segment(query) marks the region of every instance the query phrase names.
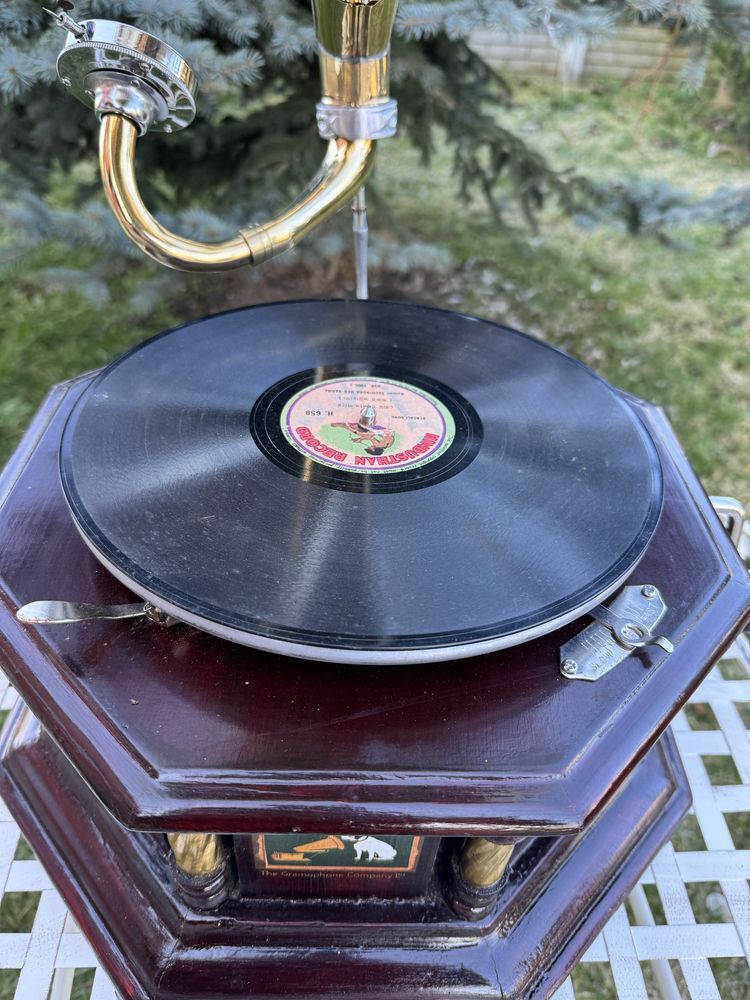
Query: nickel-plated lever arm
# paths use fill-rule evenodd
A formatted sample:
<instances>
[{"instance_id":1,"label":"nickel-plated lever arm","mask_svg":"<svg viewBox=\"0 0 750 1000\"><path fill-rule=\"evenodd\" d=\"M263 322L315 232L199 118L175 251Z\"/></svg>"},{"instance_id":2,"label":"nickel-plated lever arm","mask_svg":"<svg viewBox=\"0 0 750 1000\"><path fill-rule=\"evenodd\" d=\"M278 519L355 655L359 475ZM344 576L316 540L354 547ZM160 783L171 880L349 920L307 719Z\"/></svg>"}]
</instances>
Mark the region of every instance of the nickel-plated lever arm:
<instances>
[{"instance_id":1,"label":"nickel-plated lever arm","mask_svg":"<svg viewBox=\"0 0 750 1000\"><path fill-rule=\"evenodd\" d=\"M16 618L26 624L41 624L46 625L67 624L95 620L146 618L154 623L166 626L177 624L176 620L148 602L141 602L122 605L105 606L83 603L52 600L54 601L35 601L22 606L16 611Z\"/></svg>"}]
</instances>

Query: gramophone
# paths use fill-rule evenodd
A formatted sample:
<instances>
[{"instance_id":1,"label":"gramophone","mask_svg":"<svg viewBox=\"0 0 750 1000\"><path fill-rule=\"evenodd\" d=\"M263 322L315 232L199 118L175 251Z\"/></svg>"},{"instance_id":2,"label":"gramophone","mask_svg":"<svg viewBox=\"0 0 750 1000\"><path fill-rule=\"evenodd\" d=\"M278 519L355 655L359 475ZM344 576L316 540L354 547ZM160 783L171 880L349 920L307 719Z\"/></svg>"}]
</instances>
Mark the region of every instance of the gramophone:
<instances>
[{"instance_id":1,"label":"gramophone","mask_svg":"<svg viewBox=\"0 0 750 1000\"><path fill-rule=\"evenodd\" d=\"M54 14L68 35L57 65L62 84L99 114L102 183L117 220L140 248L167 266L205 271L259 263L286 249L346 204L353 206L358 298L279 303L212 316L153 337L106 367L53 388L5 471L0 490L0 628L3 663L22 697L1 738L0 787L7 803L123 997L158 1000L275 997L466 998L552 994L682 817L690 796L667 724L750 616L750 580L732 542L745 516L736 500L706 497L659 408L616 390L576 360L514 329L425 306L367 300L365 184L373 165L375 142L396 130L396 108L388 87L389 42L397 0L313 0L323 93L316 112L327 150L320 173L285 213L217 245L199 243L166 230L144 207L135 178L136 141L150 129L170 132L191 124L196 83L188 64L161 40L126 24Z\"/></svg>"}]
</instances>

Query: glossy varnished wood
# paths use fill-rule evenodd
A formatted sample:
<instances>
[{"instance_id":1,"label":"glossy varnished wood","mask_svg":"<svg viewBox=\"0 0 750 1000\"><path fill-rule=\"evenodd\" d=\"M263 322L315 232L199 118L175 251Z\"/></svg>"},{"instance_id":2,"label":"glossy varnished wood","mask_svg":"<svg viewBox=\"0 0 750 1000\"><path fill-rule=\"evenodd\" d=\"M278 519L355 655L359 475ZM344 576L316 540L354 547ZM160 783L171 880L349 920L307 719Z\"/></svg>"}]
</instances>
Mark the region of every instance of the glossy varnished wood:
<instances>
[{"instance_id":1,"label":"glossy varnished wood","mask_svg":"<svg viewBox=\"0 0 750 1000\"><path fill-rule=\"evenodd\" d=\"M422 898L401 900L281 899L268 895L247 899L231 898L210 915L186 908L175 888L162 836L126 831L103 806L22 704L7 725L0 750L0 792L122 995L133 1000L271 1000L294 997L306 1000L417 1000L428 994L435 1000L515 1000L550 997L677 823L689 804L684 777L671 736L665 736L644 758L586 830L574 836L531 838L517 853L493 911L476 924L456 918L445 904L440 863Z\"/></svg>"},{"instance_id":2,"label":"glossy varnished wood","mask_svg":"<svg viewBox=\"0 0 750 1000\"><path fill-rule=\"evenodd\" d=\"M749 616L750 580L659 410L633 401L654 435L665 471L665 510L651 545L632 581L660 586L670 609L660 628L676 645L671 657L655 648L633 656L595 685L565 680L558 672L558 646L581 627L578 623L522 647L454 663L398 668L356 668L285 659L232 645L185 627L164 630L147 622L101 622L41 628L21 625L15 618L16 607L33 599L56 598L106 604L126 602L130 596L98 563L81 542L63 500L57 474L57 451L65 417L87 380L63 384L52 393L4 475L0 496L0 649L4 665L26 701L116 817L132 828L256 832L299 829L472 835L552 833L579 829L645 752Z\"/></svg>"}]
</instances>

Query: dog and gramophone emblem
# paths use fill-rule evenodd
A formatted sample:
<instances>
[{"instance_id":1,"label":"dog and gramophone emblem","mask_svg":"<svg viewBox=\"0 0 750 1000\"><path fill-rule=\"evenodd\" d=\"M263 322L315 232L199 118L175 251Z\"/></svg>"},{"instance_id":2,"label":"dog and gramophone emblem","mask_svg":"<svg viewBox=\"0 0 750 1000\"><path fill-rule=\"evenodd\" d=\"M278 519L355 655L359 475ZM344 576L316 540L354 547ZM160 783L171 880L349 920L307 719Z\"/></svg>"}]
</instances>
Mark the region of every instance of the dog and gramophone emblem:
<instances>
[{"instance_id":1,"label":"dog and gramophone emblem","mask_svg":"<svg viewBox=\"0 0 750 1000\"><path fill-rule=\"evenodd\" d=\"M313 871L327 869L341 870L364 869L371 871L407 872L414 871L419 854L422 838L411 836L375 836L371 834L346 835L342 834L261 834L254 837L255 857L262 869L297 870Z\"/></svg>"}]
</instances>

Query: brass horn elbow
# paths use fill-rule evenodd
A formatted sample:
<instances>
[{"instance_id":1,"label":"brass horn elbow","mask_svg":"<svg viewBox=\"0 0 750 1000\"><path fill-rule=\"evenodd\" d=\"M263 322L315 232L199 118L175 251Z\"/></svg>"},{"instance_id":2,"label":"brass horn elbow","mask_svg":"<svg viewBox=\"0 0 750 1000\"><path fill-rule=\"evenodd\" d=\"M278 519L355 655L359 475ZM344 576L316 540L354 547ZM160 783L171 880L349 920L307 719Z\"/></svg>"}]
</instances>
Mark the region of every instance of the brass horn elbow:
<instances>
[{"instance_id":1,"label":"brass horn elbow","mask_svg":"<svg viewBox=\"0 0 750 1000\"><path fill-rule=\"evenodd\" d=\"M95 110L100 119L100 165L104 189L111 207L122 228L141 250L166 266L191 271L220 270L262 262L295 245L306 234L353 199L369 176L374 161L374 140L395 134L397 105L388 94L389 42L398 0L312 0L323 81L323 96L317 107L319 133L330 142L320 171L296 201L274 220L239 232L233 239L214 244L193 241L169 231L154 218L144 204L137 185L134 162L136 139L150 130L170 132L189 126L195 115L196 79L188 63L165 42L133 26L106 20L77 21L66 15L51 15L69 33L57 63L58 76L74 96Z\"/></svg>"},{"instance_id":2,"label":"brass horn elbow","mask_svg":"<svg viewBox=\"0 0 750 1000\"><path fill-rule=\"evenodd\" d=\"M374 144L368 140L331 139L320 171L300 197L282 214L266 223L240 231L233 239L213 244L197 242L173 233L160 224L146 208L137 185L134 158L138 129L129 119L117 114L105 114L102 118L100 132L100 166L104 191L115 217L126 234L142 251L162 264L175 269L194 271L220 271L244 265L256 265L292 247L310 231L349 202L366 180L374 164Z\"/></svg>"}]
</instances>

